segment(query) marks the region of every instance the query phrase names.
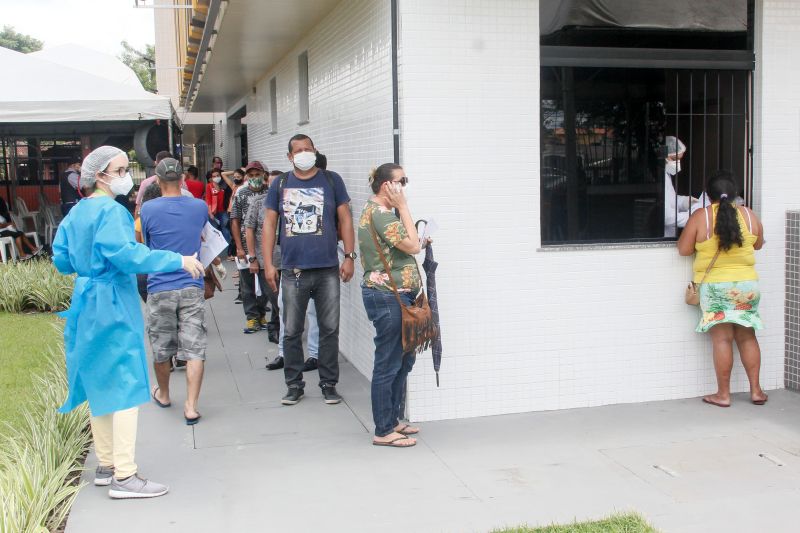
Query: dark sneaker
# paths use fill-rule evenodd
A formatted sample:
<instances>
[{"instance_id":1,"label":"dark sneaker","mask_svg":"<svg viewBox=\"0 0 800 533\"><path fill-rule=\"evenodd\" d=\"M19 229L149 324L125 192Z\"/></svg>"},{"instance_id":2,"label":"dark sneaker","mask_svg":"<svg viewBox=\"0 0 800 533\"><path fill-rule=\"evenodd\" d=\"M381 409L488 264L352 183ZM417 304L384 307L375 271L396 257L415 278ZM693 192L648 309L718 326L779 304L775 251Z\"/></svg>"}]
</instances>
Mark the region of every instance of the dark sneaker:
<instances>
[{"instance_id":1,"label":"dark sneaker","mask_svg":"<svg viewBox=\"0 0 800 533\"><path fill-rule=\"evenodd\" d=\"M248 319L246 322L246 327L242 330L246 334L251 334L256 332L260 330L260 327L258 319Z\"/></svg>"},{"instance_id":2,"label":"dark sneaker","mask_svg":"<svg viewBox=\"0 0 800 533\"><path fill-rule=\"evenodd\" d=\"M319 369L318 368L318 362L317 358L310 357L304 362L303 372L307 372L311 371Z\"/></svg>"},{"instance_id":3,"label":"dark sneaker","mask_svg":"<svg viewBox=\"0 0 800 533\"><path fill-rule=\"evenodd\" d=\"M270 343L279 344L280 342L279 340L278 333L274 331L270 331L272 332L268 332L268 340Z\"/></svg>"},{"instance_id":4,"label":"dark sneaker","mask_svg":"<svg viewBox=\"0 0 800 533\"><path fill-rule=\"evenodd\" d=\"M342 398L336 391L335 385L329 384L324 384L321 388L324 401L327 404L337 404L341 402Z\"/></svg>"},{"instance_id":5,"label":"dark sneaker","mask_svg":"<svg viewBox=\"0 0 800 533\"><path fill-rule=\"evenodd\" d=\"M111 484L113 476L114 471L114 467L109 467L97 466L95 473L94 486L107 486Z\"/></svg>"},{"instance_id":6,"label":"dark sneaker","mask_svg":"<svg viewBox=\"0 0 800 533\"><path fill-rule=\"evenodd\" d=\"M298 387L289 387L286 395L282 398L281 403L284 405L295 405L300 401L304 394L303 389Z\"/></svg>"},{"instance_id":7,"label":"dark sneaker","mask_svg":"<svg viewBox=\"0 0 800 533\"><path fill-rule=\"evenodd\" d=\"M161 496L167 493L169 489L166 485L161 484L141 478L137 475L133 475L124 480L112 479L109 491L109 496L114 499L150 498Z\"/></svg>"},{"instance_id":8,"label":"dark sneaker","mask_svg":"<svg viewBox=\"0 0 800 533\"><path fill-rule=\"evenodd\" d=\"M186 368L187 362L184 360L177 357L174 357L174 368L177 370L185 370Z\"/></svg>"},{"instance_id":9,"label":"dark sneaker","mask_svg":"<svg viewBox=\"0 0 800 533\"><path fill-rule=\"evenodd\" d=\"M235 304L242 304L242 300L240 296L237 296L234 301Z\"/></svg>"},{"instance_id":10,"label":"dark sneaker","mask_svg":"<svg viewBox=\"0 0 800 533\"><path fill-rule=\"evenodd\" d=\"M272 361L267 364L266 367L269 370L276 370L280 369L284 367L284 359L282 356L278 356Z\"/></svg>"}]
</instances>

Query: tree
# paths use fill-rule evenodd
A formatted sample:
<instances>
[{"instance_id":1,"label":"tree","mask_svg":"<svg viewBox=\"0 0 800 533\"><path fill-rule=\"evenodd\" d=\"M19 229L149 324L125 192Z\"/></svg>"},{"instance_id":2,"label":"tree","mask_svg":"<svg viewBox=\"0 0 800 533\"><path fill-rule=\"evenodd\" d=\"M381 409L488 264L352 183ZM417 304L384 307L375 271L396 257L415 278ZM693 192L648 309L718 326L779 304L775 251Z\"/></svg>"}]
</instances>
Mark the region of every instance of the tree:
<instances>
[{"instance_id":1,"label":"tree","mask_svg":"<svg viewBox=\"0 0 800 533\"><path fill-rule=\"evenodd\" d=\"M41 50L43 46L43 42L28 35L19 33L14 30L13 26L5 25L0 33L0 47L4 47L18 52L27 53Z\"/></svg>"},{"instance_id":2,"label":"tree","mask_svg":"<svg viewBox=\"0 0 800 533\"><path fill-rule=\"evenodd\" d=\"M135 72L145 90L156 93L155 66L155 45L147 44L144 52L138 50L132 46L126 41L122 41L122 46L124 50L118 58Z\"/></svg>"}]
</instances>

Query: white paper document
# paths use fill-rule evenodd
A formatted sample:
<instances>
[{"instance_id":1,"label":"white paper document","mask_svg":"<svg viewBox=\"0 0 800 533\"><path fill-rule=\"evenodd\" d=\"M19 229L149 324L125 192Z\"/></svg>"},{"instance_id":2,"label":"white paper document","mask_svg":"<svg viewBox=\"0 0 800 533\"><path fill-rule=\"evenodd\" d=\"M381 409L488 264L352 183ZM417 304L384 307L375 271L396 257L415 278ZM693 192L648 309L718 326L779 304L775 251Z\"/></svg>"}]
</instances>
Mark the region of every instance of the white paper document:
<instances>
[{"instance_id":1,"label":"white paper document","mask_svg":"<svg viewBox=\"0 0 800 533\"><path fill-rule=\"evenodd\" d=\"M254 273L253 275L254 277L254 281L255 295L258 297L262 296L262 293L258 277L258 275Z\"/></svg>"},{"instance_id":2,"label":"white paper document","mask_svg":"<svg viewBox=\"0 0 800 533\"><path fill-rule=\"evenodd\" d=\"M201 235L201 246L198 258L206 269L216 257L224 250L228 247L228 243L224 238L221 232L213 227L210 223L206 222Z\"/></svg>"},{"instance_id":3,"label":"white paper document","mask_svg":"<svg viewBox=\"0 0 800 533\"><path fill-rule=\"evenodd\" d=\"M435 220L431 218L424 224L422 232L419 235L420 243L420 247L423 248L425 247L425 243L428 238L432 238L432 235L437 231L439 227Z\"/></svg>"}]
</instances>

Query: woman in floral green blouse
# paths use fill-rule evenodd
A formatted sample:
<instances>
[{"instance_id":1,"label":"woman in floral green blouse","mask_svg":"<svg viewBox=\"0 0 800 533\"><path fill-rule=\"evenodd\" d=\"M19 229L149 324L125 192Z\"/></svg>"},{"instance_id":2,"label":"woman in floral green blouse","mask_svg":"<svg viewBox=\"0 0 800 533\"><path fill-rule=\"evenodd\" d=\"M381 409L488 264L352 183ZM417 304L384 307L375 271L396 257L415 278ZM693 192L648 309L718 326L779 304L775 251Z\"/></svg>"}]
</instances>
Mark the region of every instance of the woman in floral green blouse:
<instances>
[{"instance_id":1,"label":"woman in floral green blouse","mask_svg":"<svg viewBox=\"0 0 800 533\"><path fill-rule=\"evenodd\" d=\"M359 222L358 235L363 270L362 295L365 309L376 330L374 367L371 388L373 418L376 426L373 444L378 446L407 447L416 445L416 439L410 437L420 430L398 420L407 377L415 362L416 354L403 352L401 308L394 293L394 287L405 304L411 304L421 289L421 280L414 255L420 251L419 238L407 205L403 189L408 179L399 165L386 163L371 172L370 183L374 194L366 203ZM384 258L389 268L384 265Z\"/></svg>"}]
</instances>

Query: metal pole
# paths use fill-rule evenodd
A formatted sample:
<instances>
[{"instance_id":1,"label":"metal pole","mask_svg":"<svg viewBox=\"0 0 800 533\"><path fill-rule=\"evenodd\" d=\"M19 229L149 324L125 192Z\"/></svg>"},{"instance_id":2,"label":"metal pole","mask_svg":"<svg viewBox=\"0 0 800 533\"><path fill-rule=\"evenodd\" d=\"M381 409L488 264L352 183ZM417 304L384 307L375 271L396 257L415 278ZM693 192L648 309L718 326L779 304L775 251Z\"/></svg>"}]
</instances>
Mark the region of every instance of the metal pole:
<instances>
[{"instance_id":1,"label":"metal pole","mask_svg":"<svg viewBox=\"0 0 800 533\"><path fill-rule=\"evenodd\" d=\"M399 118L399 97L398 62L398 0L391 0L391 59L392 81L393 130L393 160L395 164L400 164L400 141Z\"/></svg>"}]
</instances>

